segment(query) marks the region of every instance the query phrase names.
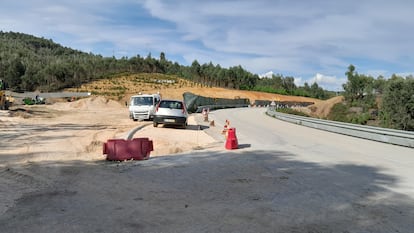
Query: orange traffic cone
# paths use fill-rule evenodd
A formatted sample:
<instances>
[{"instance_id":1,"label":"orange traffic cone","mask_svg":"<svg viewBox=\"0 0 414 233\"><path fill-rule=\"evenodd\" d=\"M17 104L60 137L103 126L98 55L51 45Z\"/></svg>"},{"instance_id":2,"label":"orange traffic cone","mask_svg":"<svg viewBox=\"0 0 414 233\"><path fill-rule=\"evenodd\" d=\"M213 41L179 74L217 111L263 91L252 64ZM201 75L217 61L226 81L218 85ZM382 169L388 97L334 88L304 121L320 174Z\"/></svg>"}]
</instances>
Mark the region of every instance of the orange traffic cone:
<instances>
[{"instance_id":1,"label":"orange traffic cone","mask_svg":"<svg viewBox=\"0 0 414 233\"><path fill-rule=\"evenodd\" d=\"M234 128L229 128L227 132L227 137L226 141L225 148L229 150L234 149L238 149L238 141L236 135L236 129Z\"/></svg>"}]
</instances>

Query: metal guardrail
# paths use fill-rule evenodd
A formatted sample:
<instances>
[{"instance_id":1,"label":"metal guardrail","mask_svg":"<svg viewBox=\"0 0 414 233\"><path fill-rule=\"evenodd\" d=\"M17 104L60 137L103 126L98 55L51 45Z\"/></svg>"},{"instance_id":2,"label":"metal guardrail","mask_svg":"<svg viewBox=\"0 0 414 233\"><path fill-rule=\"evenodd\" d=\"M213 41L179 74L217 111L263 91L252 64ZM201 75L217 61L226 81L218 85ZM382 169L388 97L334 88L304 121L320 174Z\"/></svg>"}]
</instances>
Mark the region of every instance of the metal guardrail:
<instances>
[{"instance_id":1,"label":"metal guardrail","mask_svg":"<svg viewBox=\"0 0 414 233\"><path fill-rule=\"evenodd\" d=\"M300 125L301 125L331 132L372 140L392 144L414 148L414 132L375 127L369 126L359 125L319 119L288 114L277 112L272 108L268 108L266 114L275 118Z\"/></svg>"}]
</instances>

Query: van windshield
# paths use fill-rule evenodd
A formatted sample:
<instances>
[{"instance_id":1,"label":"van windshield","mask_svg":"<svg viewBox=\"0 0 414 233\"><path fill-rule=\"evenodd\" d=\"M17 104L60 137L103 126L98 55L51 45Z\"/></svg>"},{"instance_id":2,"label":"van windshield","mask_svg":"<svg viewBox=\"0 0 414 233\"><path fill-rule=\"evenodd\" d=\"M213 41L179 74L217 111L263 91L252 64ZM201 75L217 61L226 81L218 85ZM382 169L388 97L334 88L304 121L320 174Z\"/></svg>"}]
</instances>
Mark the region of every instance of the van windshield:
<instances>
[{"instance_id":1,"label":"van windshield","mask_svg":"<svg viewBox=\"0 0 414 233\"><path fill-rule=\"evenodd\" d=\"M153 97L134 97L133 101L133 105L153 105Z\"/></svg>"}]
</instances>

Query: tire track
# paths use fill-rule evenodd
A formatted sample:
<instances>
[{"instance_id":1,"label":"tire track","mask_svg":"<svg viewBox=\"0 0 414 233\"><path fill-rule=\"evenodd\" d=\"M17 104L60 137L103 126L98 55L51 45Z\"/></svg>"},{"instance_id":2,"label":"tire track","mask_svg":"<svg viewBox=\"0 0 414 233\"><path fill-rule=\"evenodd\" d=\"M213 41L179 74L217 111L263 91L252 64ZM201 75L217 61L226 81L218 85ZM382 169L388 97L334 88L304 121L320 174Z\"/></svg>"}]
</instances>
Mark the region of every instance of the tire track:
<instances>
[{"instance_id":1,"label":"tire track","mask_svg":"<svg viewBox=\"0 0 414 233\"><path fill-rule=\"evenodd\" d=\"M1 215L14 206L17 200L27 193L35 192L39 190L43 189L49 186L51 184L43 177L35 174L24 168L19 169L13 168L9 166L2 166L0 169L0 196L2 197L0 200L0 215Z\"/></svg>"}]
</instances>

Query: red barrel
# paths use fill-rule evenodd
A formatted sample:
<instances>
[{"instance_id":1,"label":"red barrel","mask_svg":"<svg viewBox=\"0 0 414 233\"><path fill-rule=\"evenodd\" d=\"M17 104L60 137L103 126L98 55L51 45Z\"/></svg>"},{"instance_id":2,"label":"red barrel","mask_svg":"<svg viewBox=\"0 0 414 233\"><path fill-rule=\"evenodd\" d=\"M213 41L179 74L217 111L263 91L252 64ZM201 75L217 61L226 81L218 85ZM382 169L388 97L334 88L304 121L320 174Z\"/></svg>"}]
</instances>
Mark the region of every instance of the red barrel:
<instances>
[{"instance_id":1,"label":"red barrel","mask_svg":"<svg viewBox=\"0 0 414 233\"><path fill-rule=\"evenodd\" d=\"M135 138L131 140L117 139L111 139L104 143L103 148L103 154L107 154L107 160L116 161L121 161L134 159L135 160L144 160L149 158L151 150L153 152L153 145L152 141L147 138Z\"/></svg>"},{"instance_id":2,"label":"red barrel","mask_svg":"<svg viewBox=\"0 0 414 233\"><path fill-rule=\"evenodd\" d=\"M153 142L147 138L145 139L147 140L142 140L141 143L142 150L144 154L145 157L149 157L150 156L150 152L153 151Z\"/></svg>"}]
</instances>

